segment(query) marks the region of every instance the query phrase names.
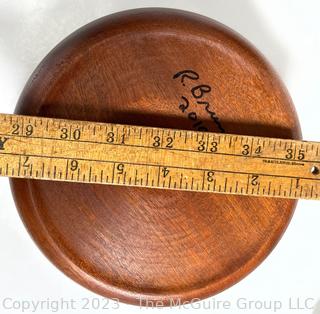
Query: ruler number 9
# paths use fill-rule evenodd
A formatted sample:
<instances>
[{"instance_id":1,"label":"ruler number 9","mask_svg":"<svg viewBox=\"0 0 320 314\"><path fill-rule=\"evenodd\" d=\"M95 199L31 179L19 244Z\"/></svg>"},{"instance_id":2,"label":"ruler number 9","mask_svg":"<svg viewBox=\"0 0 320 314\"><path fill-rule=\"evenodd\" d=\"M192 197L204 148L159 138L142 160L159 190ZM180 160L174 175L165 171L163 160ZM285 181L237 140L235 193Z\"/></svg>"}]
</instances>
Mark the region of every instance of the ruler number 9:
<instances>
[{"instance_id":1,"label":"ruler number 9","mask_svg":"<svg viewBox=\"0 0 320 314\"><path fill-rule=\"evenodd\" d=\"M79 166L79 162L76 160L71 160L70 165L70 167L71 171L75 171L77 170Z\"/></svg>"}]
</instances>

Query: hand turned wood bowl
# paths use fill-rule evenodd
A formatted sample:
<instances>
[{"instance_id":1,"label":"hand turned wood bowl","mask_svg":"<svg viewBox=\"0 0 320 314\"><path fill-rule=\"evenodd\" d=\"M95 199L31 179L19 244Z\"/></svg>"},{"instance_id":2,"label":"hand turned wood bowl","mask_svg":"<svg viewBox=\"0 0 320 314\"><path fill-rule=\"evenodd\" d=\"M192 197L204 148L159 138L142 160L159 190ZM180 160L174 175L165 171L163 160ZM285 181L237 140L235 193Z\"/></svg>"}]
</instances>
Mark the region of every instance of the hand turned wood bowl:
<instances>
[{"instance_id":1,"label":"hand turned wood bowl","mask_svg":"<svg viewBox=\"0 0 320 314\"><path fill-rule=\"evenodd\" d=\"M61 43L45 58L32 75L21 96L15 112L21 114L127 124L286 138L300 138L300 130L294 108L285 88L272 68L255 48L239 35L221 24L206 17L182 11L167 9L139 9L110 15L93 22L75 32ZM289 200L134 188L14 179L11 183L16 205L28 231L44 254L65 274L88 289L107 297L113 297L132 304L165 305L211 296L233 285L259 265L276 245L287 226L294 211L295 201Z\"/></svg>"}]
</instances>

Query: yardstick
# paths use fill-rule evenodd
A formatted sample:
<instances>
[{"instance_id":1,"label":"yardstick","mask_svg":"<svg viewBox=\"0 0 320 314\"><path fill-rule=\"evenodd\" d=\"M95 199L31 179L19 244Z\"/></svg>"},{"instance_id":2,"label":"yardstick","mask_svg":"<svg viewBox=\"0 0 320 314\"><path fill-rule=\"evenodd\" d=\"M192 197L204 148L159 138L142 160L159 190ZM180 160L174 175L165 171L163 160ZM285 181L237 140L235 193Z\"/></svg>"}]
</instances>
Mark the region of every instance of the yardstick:
<instances>
[{"instance_id":1,"label":"yardstick","mask_svg":"<svg viewBox=\"0 0 320 314\"><path fill-rule=\"evenodd\" d=\"M320 143L282 139L203 132L103 123L4 114L0 114L0 176L21 178L132 186L245 195L287 198L320 199Z\"/></svg>"}]
</instances>

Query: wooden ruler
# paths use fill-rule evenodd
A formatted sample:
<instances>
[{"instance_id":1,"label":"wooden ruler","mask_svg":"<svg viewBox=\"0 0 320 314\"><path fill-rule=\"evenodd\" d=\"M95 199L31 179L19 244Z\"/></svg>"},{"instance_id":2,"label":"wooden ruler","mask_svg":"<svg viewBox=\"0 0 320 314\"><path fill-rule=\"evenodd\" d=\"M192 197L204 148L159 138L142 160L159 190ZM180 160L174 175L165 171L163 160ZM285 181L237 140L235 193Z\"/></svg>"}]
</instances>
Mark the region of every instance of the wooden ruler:
<instances>
[{"instance_id":1,"label":"wooden ruler","mask_svg":"<svg viewBox=\"0 0 320 314\"><path fill-rule=\"evenodd\" d=\"M130 186L245 195L289 198L320 199L320 143L260 137L245 136L125 125L88 122L25 116L0 114L0 175L8 177Z\"/></svg>"}]
</instances>

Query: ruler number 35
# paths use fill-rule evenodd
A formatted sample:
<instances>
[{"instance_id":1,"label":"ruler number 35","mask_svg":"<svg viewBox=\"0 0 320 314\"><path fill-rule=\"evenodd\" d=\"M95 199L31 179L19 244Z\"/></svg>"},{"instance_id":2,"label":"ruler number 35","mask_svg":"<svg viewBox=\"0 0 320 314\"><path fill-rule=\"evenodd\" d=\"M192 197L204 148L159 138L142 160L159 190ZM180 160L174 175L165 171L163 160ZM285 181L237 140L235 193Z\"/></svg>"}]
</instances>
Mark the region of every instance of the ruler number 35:
<instances>
[{"instance_id":1,"label":"ruler number 35","mask_svg":"<svg viewBox=\"0 0 320 314\"><path fill-rule=\"evenodd\" d=\"M295 153L293 149L289 148L288 150L287 148L287 153L285 157L285 158L291 160L289 159L294 159L295 157ZM305 158L305 154L303 149L301 149L297 151L297 159L300 160L304 160Z\"/></svg>"}]
</instances>

